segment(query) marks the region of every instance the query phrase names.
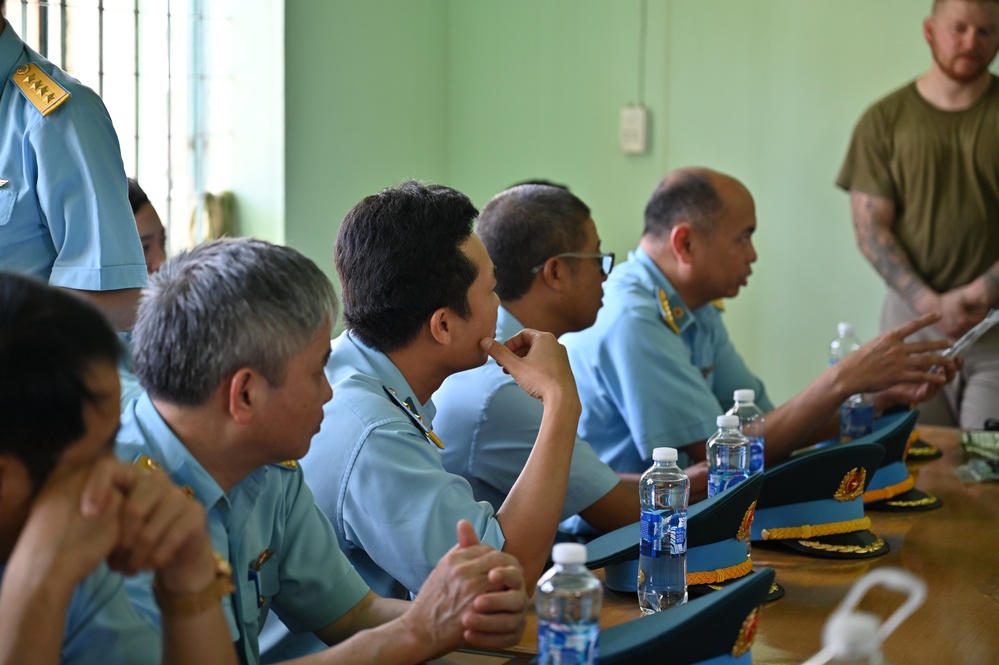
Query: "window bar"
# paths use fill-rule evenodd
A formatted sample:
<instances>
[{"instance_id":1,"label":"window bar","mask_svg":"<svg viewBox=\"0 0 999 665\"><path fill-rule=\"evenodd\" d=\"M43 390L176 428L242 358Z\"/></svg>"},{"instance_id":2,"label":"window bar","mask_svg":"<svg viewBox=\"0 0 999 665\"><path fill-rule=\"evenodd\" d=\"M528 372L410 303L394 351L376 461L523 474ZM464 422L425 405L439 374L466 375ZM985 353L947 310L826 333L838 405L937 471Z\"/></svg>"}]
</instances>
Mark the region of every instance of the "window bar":
<instances>
[{"instance_id":1,"label":"window bar","mask_svg":"<svg viewBox=\"0 0 999 665\"><path fill-rule=\"evenodd\" d=\"M60 68L66 71L67 67L68 33L68 17L67 4L66 0L60 0L59 4L60 10L60 42L61 46L60 63Z\"/></svg>"},{"instance_id":2,"label":"window bar","mask_svg":"<svg viewBox=\"0 0 999 665\"><path fill-rule=\"evenodd\" d=\"M190 155L193 190L195 198L195 242L200 242L205 239L204 224L204 203L205 185L204 160L205 156L204 115L205 108L203 79L204 75L204 14L205 8L203 0L191 0L191 75L189 86L190 100L190 112L189 119L193 141Z\"/></svg>"},{"instance_id":3,"label":"window bar","mask_svg":"<svg viewBox=\"0 0 999 665\"><path fill-rule=\"evenodd\" d=\"M139 139L140 117L140 80L139 35L140 23L139 0L135 0L133 5L134 9L134 22L133 26L134 54L133 68L134 72L134 131L132 139L134 146L134 163L131 170L135 178L139 179L138 167L139 163L139 155L140 143Z\"/></svg>"},{"instance_id":4,"label":"window bar","mask_svg":"<svg viewBox=\"0 0 999 665\"><path fill-rule=\"evenodd\" d=\"M104 4L103 0L99 0L98 5L98 93L103 99L104 91Z\"/></svg>"},{"instance_id":5,"label":"window bar","mask_svg":"<svg viewBox=\"0 0 999 665\"><path fill-rule=\"evenodd\" d=\"M167 164L167 197L166 201L168 225L168 237L173 231L172 223L173 219L174 186L173 151L173 117L172 94L174 80L173 75L173 61L171 55L171 46L173 42L172 28L173 24L172 0L167 0L166 5L167 38L166 43L167 82L166 99L166 108L167 152L166 156Z\"/></svg>"},{"instance_id":6,"label":"window bar","mask_svg":"<svg viewBox=\"0 0 999 665\"><path fill-rule=\"evenodd\" d=\"M49 18L49 12L50 8L48 4L44 2L38 2L38 17L39 29L38 40L39 44L38 49L39 53L45 58L49 58L48 40Z\"/></svg>"}]
</instances>

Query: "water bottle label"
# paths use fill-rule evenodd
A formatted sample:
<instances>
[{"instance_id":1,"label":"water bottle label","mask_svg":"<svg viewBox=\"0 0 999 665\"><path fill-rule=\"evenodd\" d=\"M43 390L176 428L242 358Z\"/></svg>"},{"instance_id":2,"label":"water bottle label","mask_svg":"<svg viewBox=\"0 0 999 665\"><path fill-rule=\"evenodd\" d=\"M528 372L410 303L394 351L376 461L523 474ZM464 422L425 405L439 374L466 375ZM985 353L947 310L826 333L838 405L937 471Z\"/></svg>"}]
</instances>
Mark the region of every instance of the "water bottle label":
<instances>
[{"instance_id":1,"label":"water bottle label","mask_svg":"<svg viewBox=\"0 0 999 665\"><path fill-rule=\"evenodd\" d=\"M640 532L640 551L641 555L657 558L666 557L678 557L686 554L686 524L687 518L686 511L677 511L663 519L663 515L655 512L643 511L641 519Z\"/></svg>"},{"instance_id":2,"label":"water bottle label","mask_svg":"<svg viewBox=\"0 0 999 665\"><path fill-rule=\"evenodd\" d=\"M747 471L736 469L730 469L728 470L710 470L708 481L708 497L711 497L748 479L749 475Z\"/></svg>"},{"instance_id":3,"label":"water bottle label","mask_svg":"<svg viewBox=\"0 0 999 665\"><path fill-rule=\"evenodd\" d=\"M874 405L869 403L851 405L845 404L841 406L840 412L841 418L841 441L849 441L869 434L873 431L874 423Z\"/></svg>"},{"instance_id":4,"label":"water bottle label","mask_svg":"<svg viewBox=\"0 0 999 665\"><path fill-rule=\"evenodd\" d=\"M597 648L598 626L597 622L581 622L565 623L548 620L539 620L538 646L539 664L544 665L593 665L597 660Z\"/></svg>"},{"instance_id":5,"label":"water bottle label","mask_svg":"<svg viewBox=\"0 0 999 665\"><path fill-rule=\"evenodd\" d=\"M764 439L760 437L748 437L750 448L750 474L761 473L764 469Z\"/></svg>"}]
</instances>

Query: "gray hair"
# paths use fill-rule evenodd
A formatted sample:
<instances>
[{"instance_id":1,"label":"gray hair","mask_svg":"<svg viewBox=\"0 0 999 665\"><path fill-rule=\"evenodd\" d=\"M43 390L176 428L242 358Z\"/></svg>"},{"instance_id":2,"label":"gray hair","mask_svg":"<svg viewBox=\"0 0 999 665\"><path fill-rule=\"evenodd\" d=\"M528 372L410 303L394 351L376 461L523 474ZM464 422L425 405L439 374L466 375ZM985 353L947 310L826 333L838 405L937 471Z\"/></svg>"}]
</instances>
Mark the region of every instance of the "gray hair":
<instances>
[{"instance_id":1,"label":"gray hair","mask_svg":"<svg viewBox=\"0 0 999 665\"><path fill-rule=\"evenodd\" d=\"M203 404L229 374L245 366L260 372L273 386L282 386L290 357L304 350L324 323L334 324L337 313L337 301L332 284L316 264L296 250L249 238L227 238L200 245L169 260L150 280L140 302L132 343L135 374L152 397L179 405L192 406Z\"/></svg>"}]
</instances>

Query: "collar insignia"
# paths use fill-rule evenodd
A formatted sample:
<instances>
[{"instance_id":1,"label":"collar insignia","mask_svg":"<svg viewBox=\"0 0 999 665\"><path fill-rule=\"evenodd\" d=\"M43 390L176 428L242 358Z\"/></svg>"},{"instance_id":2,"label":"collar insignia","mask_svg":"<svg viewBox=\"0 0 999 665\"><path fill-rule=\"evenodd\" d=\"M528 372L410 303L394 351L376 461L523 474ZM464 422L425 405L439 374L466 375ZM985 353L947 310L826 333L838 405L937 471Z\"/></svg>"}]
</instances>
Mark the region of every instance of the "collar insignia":
<instances>
[{"instance_id":1,"label":"collar insignia","mask_svg":"<svg viewBox=\"0 0 999 665\"><path fill-rule=\"evenodd\" d=\"M444 444L440 439L424 422L422 418L416 411L413 406L401 398L395 390L387 386L382 386L386 393L397 405L405 411L412 421L430 442L440 450L444 450Z\"/></svg>"}]
</instances>

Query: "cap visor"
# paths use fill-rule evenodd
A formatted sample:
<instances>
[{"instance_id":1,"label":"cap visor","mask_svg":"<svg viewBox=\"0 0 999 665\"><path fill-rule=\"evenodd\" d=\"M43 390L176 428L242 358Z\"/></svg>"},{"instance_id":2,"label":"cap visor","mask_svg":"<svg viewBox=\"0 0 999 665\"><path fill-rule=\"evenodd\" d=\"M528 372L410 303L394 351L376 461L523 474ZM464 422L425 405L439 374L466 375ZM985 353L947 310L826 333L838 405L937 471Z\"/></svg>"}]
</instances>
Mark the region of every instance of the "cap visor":
<instances>
[{"instance_id":1,"label":"cap visor","mask_svg":"<svg viewBox=\"0 0 999 665\"><path fill-rule=\"evenodd\" d=\"M919 512L932 510L942 507L943 503L939 498L932 494L914 488L890 498L865 504L865 511L870 510L890 512Z\"/></svg>"},{"instance_id":2,"label":"cap visor","mask_svg":"<svg viewBox=\"0 0 999 665\"><path fill-rule=\"evenodd\" d=\"M780 541L785 545L801 553L814 557L840 559L856 559L871 558L887 554L890 550L890 545L880 537L868 530L863 530L848 533L817 536L807 539L790 539Z\"/></svg>"},{"instance_id":3,"label":"cap visor","mask_svg":"<svg viewBox=\"0 0 999 665\"><path fill-rule=\"evenodd\" d=\"M937 459L942 457L942 451L934 445L920 439L917 439L910 447L906 456L906 461L923 461Z\"/></svg>"}]
</instances>

